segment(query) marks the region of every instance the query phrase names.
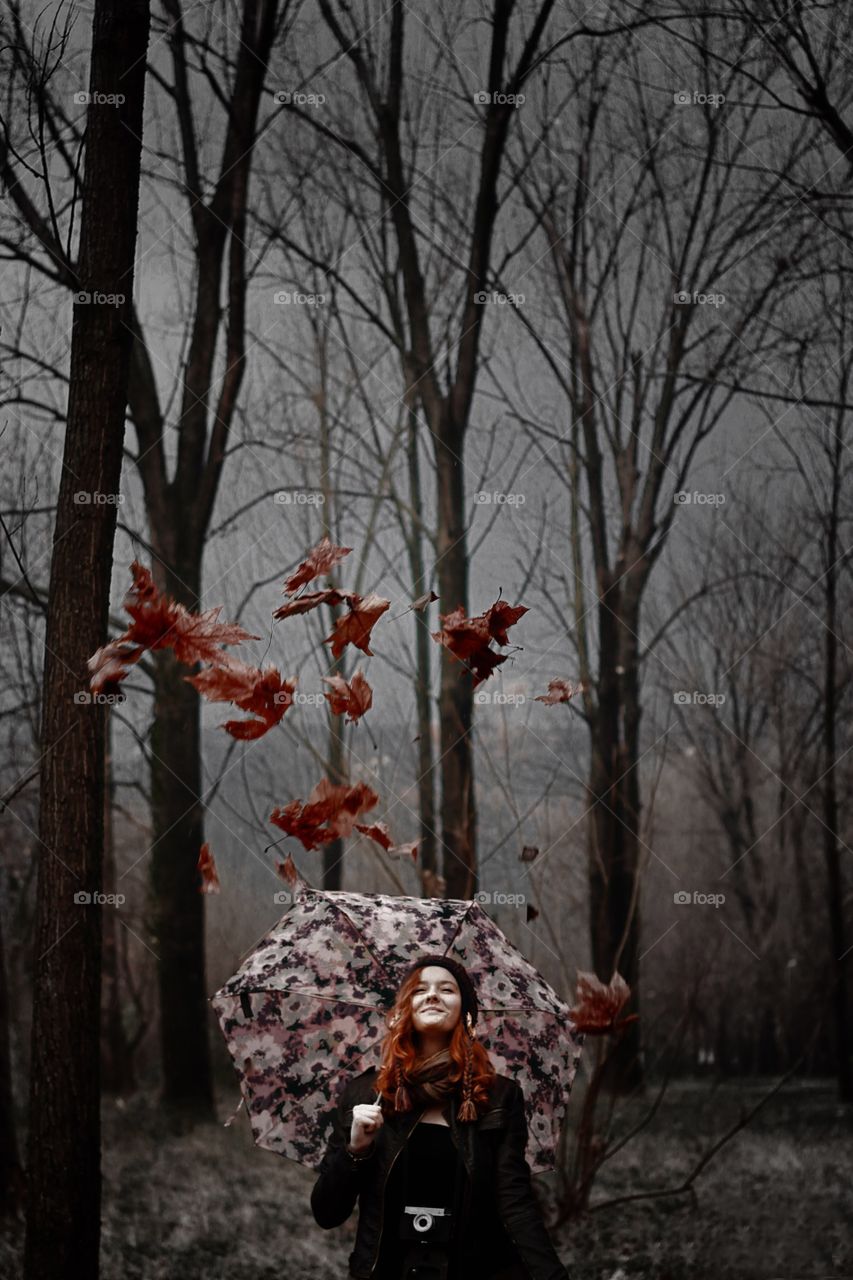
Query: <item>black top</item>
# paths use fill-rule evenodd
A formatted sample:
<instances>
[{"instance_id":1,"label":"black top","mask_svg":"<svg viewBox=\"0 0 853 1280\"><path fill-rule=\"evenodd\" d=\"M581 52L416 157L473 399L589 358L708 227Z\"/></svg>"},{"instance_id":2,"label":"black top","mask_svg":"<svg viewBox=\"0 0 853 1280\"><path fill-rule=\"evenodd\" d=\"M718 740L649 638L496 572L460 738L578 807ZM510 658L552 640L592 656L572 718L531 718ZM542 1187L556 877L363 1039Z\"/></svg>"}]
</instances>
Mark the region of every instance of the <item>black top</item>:
<instances>
[{"instance_id":1,"label":"black top","mask_svg":"<svg viewBox=\"0 0 853 1280\"><path fill-rule=\"evenodd\" d=\"M398 1155L386 1185L382 1240L376 1273L376 1280L399 1280L403 1273L403 1262L411 1243L399 1241L398 1232L404 1206L409 1205L443 1208L452 1211L457 1164L457 1151L448 1125L421 1121L415 1127L403 1151ZM467 1177L462 1164L462 1176Z\"/></svg>"}]
</instances>

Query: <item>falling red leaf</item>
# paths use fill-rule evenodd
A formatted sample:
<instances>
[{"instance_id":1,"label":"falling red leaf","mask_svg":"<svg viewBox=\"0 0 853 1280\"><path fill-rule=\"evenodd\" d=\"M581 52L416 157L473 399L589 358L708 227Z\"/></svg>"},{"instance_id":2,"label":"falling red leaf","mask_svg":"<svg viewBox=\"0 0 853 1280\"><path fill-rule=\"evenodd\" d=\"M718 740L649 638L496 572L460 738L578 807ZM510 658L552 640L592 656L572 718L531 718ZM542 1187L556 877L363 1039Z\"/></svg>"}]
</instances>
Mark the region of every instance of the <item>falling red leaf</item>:
<instances>
[{"instance_id":1,"label":"falling red leaf","mask_svg":"<svg viewBox=\"0 0 853 1280\"><path fill-rule=\"evenodd\" d=\"M549 681L547 694L538 696L533 700L543 702L548 706L570 701L572 697L583 691L583 684L573 685L568 681L558 677Z\"/></svg>"},{"instance_id":2,"label":"falling red leaf","mask_svg":"<svg viewBox=\"0 0 853 1280\"><path fill-rule=\"evenodd\" d=\"M536 920L539 916L539 910L529 903L526 906L526 922L529 923Z\"/></svg>"},{"instance_id":3,"label":"falling red leaf","mask_svg":"<svg viewBox=\"0 0 853 1280\"><path fill-rule=\"evenodd\" d=\"M197 662L220 663L225 657L222 647L261 637L253 635L237 624L219 623L217 619L222 607L217 606L200 614L193 613L167 596L161 596L156 589L150 570L135 560L131 565L134 581L122 605L131 616L133 622L123 634L96 651L87 662L91 672L90 687L94 692L101 692L127 676L129 667L139 661L144 651L172 648L178 661L191 666Z\"/></svg>"},{"instance_id":4,"label":"falling red leaf","mask_svg":"<svg viewBox=\"0 0 853 1280\"><path fill-rule=\"evenodd\" d=\"M352 644L369 656L373 656L369 646L372 630L379 618L390 606L390 601L373 593L363 598L353 594L349 600L350 612L338 619L332 634L325 639L324 643L331 644L333 656L339 657L347 644Z\"/></svg>"},{"instance_id":5,"label":"falling red leaf","mask_svg":"<svg viewBox=\"0 0 853 1280\"><path fill-rule=\"evenodd\" d=\"M312 850L336 838L334 833L324 826L322 821L310 812L306 813L306 807L299 801L294 801L287 805L275 808L270 816L270 821L288 835L299 840L306 850Z\"/></svg>"},{"instance_id":6,"label":"falling red leaf","mask_svg":"<svg viewBox=\"0 0 853 1280\"><path fill-rule=\"evenodd\" d=\"M523 862L533 862L538 855L540 851L539 847L525 845L522 849L520 860Z\"/></svg>"},{"instance_id":7,"label":"falling red leaf","mask_svg":"<svg viewBox=\"0 0 853 1280\"><path fill-rule=\"evenodd\" d=\"M305 803L295 801L283 807L275 807L269 820L288 835L299 839L306 849L313 849L336 838L351 835L357 816L378 804L379 797L365 782L359 782L351 786L333 784L324 777L315 787Z\"/></svg>"},{"instance_id":8,"label":"falling red leaf","mask_svg":"<svg viewBox=\"0 0 853 1280\"><path fill-rule=\"evenodd\" d=\"M324 603L335 605L347 600L359 599L354 593L331 588L305 594L294 600L286 602L273 612L273 619L280 619L309 612Z\"/></svg>"},{"instance_id":9,"label":"falling red leaf","mask_svg":"<svg viewBox=\"0 0 853 1280\"><path fill-rule=\"evenodd\" d=\"M133 645L115 639L106 646L97 649L89 659L87 665L92 674L90 678L90 689L93 693L113 695L117 693L119 682L126 678L132 665L138 662L144 651L141 646Z\"/></svg>"},{"instance_id":10,"label":"falling red leaf","mask_svg":"<svg viewBox=\"0 0 853 1280\"><path fill-rule=\"evenodd\" d=\"M257 740L279 723L293 702L293 696L297 683L296 678L282 679L280 672L273 665L263 671L229 656L218 665L206 667L199 674L184 677L210 702L231 702L242 710L252 713L255 718L247 720L230 720L219 726L238 740Z\"/></svg>"},{"instance_id":11,"label":"falling red leaf","mask_svg":"<svg viewBox=\"0 0 853 1280\"><path fill-rule=\"evenodd\" d=\"M333 687L324 695L329 701L333 714L338 715L346 713L349 721L356 722L372 705L373 697L371 688L361 671L356 671L349 683L340 675L322 678Z\"/></svg>"},{"instance_id":12,"label":"falling red leaf","mask_svg":"<svg viewBox=\"0 0 853 1280\"><path fill-rule=\"evenodd\" d=\"M406 857L410 857L414 864L417 860L417 853L420 840L417 840L392 847L388 850L389 856L397 859Z\"/></svg>"},{"instance_id":13,"label":"falling red leaf","mask_svg":"<svg viewBox=\"0 0 853 1280\"><path fill-rule=\"evenodd\" d=\"M508 628L516 624L529 610L524 606L512 607L508 602L499 599L486 612L484 616L490 636L501 646L507 646L509 642L507 634Z\"/></svg>"},{"instance_id":14,"label":"falling red leaf","mask_svg":"<svg viewBox=\"0 0 853 1280\"><path fill-rule=\"evenodd\" d=\"M381 845L386 851L391 849L393 845L393 840L385 823L378 822L371 825L355 824L355 829Z\"/></svg>"},{"instance_id":15,"label":"falling red leaf","mask_svg":"<svg viewBox=\"0 0 853 1280\"><path fill-rule=\"evenodd\" d=\"M525 606L512 607L505 601L498 600L483 614L470 618L465 615L461 606L449 614L440 616L441 630L432 634L434 640L449 648L454 657L468 666L474 676L473 688L484 680L500 665L507 660L507 655L501 655L491 648L491 640L501 645L509 644L507 632L528 610Z\"/></svg>"},{"instance_id":16,"label":"falling red leaf","mask_svg":"<svg viewBox=\"0 0 853 1280\"><path fill-rule=\"evenodd\" d=\"M619 1030L637 1019L639 1015L633 1014L617 1021L618 1015L632 993L628 985L618 972L614 974L609 984L604 984L592 973L578 971L576 999L578 1004L570 1010L570 1015L578 1030L588 1034L604 1034Z\"/></svg>"},{"instance_id":17,"label":"falling red leaf","mask_svg":"<svg viewBox=\"0 0 853 1280\"><path fill-rule=\"evenodd\" d=\"M296 887L300 882L301 878L290 853L288 852L284 860L276 864L276 872L283 881L292 887Z\"/></svg>"},{"instance_id":18,"label":"falling red leaf","mask_svg":"<svg viewBox=\"0 0 853 1280\"><path fill-rule=\"evenodd\" d=\"M200 887L200 893L220 893L220 883L213 855L206 841L201 847L196 869L201 873L202 881Z\"/></svg>"},{"instance_id":19,"label":"falling red leaf","mask_svg":"<svg viewBox=\"0 0 853 1280\"><path fill-rule=\"evenodd\" d=\"M429 592L421 596L411 604L411 610L418 612L422 612L431 603L435 601L439 598L433 591Z\"/></svg>"},{"instance_id":20,"label":"falling red leaf","mask_svg":"<svg viewBox=\"0 0 853 1280\"><path fill-rule=\"evenodd\" d=\"M479 649L488 644L491 638L484 614L473 618L467 618L461 606L449 614L439 616L443 625L440 631L432 633L433 639L449 648L453 654L461 660L465 660Z\"/></svg>"},{"instance_id":21,"label":"falling red leaf","mask_svg":"<svg viewBox=\"0 0 853 1280\"><path fill-rule=\"evenodd\" d=\"M326 534L323 539L307 554L306 558L286 581L284 587L284 594L293 595L302 586L310 582L317 577L328 574L335 565L351 552L352 547L334 546Z\"/></svg>"},{"instance_id":22,"label":"falling red leaf","mask_svg":"<svg viewBox=\"0 0 853 1280\"><path fill-rule=\"evenodd\" d=\"M177 660L189 666L197 662L216 662L223 656L221 646L238 644L251 639L259 639L237 624L216 622L223 606L217 606L200 614L193 613L167 596L160 596L154 585L150 571L135 561L131 567L136 579L124 602L124 607L133 619L132 625L122 638L151 650L173 647Z\"/></svg>"}]
</instances>

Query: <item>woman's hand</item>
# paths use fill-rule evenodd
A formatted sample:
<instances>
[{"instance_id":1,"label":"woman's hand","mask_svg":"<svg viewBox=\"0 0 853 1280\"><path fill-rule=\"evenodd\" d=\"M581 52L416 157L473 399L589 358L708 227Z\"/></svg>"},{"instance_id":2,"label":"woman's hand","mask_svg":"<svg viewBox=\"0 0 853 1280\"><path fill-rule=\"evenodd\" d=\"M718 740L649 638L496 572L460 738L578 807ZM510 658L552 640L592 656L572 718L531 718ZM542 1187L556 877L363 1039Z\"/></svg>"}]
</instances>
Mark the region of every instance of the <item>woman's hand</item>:
<instances>
[{"instance_id":1,"label":"woman's hand","mask_svg":"<svg viewBox=\"0 0 853 1280\"><path fill-rule=\"evenodd\" d=\"M355 1154L360 1154L372 1145L375 1135L384 1122L380 1103L375 1104L356 1104L353 1109L353 1114L350 1134L349 1149Z\"/></svg>"}]
</instances>

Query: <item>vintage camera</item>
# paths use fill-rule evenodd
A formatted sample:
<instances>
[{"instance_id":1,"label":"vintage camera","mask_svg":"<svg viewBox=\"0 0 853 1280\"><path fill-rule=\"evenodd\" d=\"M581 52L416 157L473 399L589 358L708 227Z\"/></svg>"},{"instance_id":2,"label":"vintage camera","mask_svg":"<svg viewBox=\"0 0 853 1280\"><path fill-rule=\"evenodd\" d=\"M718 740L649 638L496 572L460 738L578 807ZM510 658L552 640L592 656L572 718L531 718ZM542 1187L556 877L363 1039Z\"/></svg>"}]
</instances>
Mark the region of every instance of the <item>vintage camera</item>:
<instances>
[{"instance_id":1,"label":"vintage camera","mask_svg":"<svg viewBox=\"0 0 853 1280\"><path fill-rule=\"evenodd\" d=\"M433 1244L446 1244L450 1241L452 1213L447 1209L434 1207L405 1205L403 1212L400 1233L402 1239L408 1241L421 1241Z\"/></svg>"}]
</instances>

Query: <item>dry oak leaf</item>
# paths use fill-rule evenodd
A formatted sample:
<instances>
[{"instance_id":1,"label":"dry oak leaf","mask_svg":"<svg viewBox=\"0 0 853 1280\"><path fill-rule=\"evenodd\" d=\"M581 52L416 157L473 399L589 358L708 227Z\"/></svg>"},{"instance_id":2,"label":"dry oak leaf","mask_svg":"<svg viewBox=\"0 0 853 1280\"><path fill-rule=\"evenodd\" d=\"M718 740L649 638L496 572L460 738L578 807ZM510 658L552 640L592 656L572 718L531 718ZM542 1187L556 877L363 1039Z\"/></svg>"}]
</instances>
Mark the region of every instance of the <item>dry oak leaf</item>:
<instances>
[{"instance_id":1,"label":"dry oak leaf","mask_svg":"<svg viewBox=\"0 0 853 1280\"><path fill-rule=\"evenodd\" d=\"M628 985L619 973L615 972L609 984L604 984L594 973L578 971L576 997L577 1005L570 1010L570 1016L579 1031L589 1034L604 1034L619 1030L637 1019L639 1015L633 1014L617 1021L618 1015L632 993Z\"/></svg>"},{"instance_id":2,"label":"dry oak leaf","mask_svg":"<svg viewBox=\"0 0 853 1280\"><path fill-rule=\"evenodd\" d=\"M292 704L297 682L296 678L283 679L278 669L271 665L265 670L250 666L235 658L229 656L218 665L206 667L199 674L184 677L210 702L230 702L242 710L252 713L254 718L247 720L230 720L219 726L237 740L257 740L278 724Z\"/></svg>"},{"instance_id":3,"label":"dry oak leaf","mask_svg":"<svg viewBox=\"0 0 853 1280\"><path fill-rule=\"evenodd\" d=\"M570 701L572 697L582 692L584 688L582 683L575 685L561 678L556 678L549 681L547 694L538 696L533 700L542 702L549 706Z\"/></svg>"},{"instance_id":4,"label":"dry oak leaf","mask_svg":"<svg viewBox=\"0 0 853 1280\"><path fill-rule=\"evenodd\" d=\"M201 846L197 867L202 877L200 888L201 893L219 893L221 887L213 855L207 842Z\"/></svg>"},{"instance_id":5,"label":"dry oak leaf","mask_svg":"<svg viewBox=\"0 0 853 1280\"><path fill-rule=\"evenodd\" d=\"M439 598L432 590L413 601L410 607L413 611L422 612L431 603L435 601Z\"/></svg>"},{"instance_id":6,"label":"dry oak leaf","mask_svg":"<svg viewBox=\"0 0 853 1280\"><path fill-rule=\"evenodd\" d=\"M283 589L285 594L292 595L302 586L310 582L317 577L327 575L335 565L351 552L353 548L333 545L326 534L323 539L307 554L306 558L286 581Z\"/></svg>"},{"instance_id":7,"label":"dry oak leaf","mask_svg":"<svg viewBox=\"0 0 853 1280\"><path fill-rule=\"evenodd\" d=\"M371 687L361 671L357 670L350 681L339 675L322 678L331 685L331 690L323 695L328 699L333 714L338 715L346 713L349 721L356 722L372 706L373 696Z\"/></svg>"},{"instance_id":8,"label":"dry oak leaf","mask_svg":"<svg viewBox=\"0 0 853 1280\"><path fill-rule=\"evenodd\" d=\"M390 601L372 593L363 598L355 594L351 596L349 603L349 613L337 619L333 632L323 642L331 645L334 658L340 657L347 644L352 644L369 656L373 656L369 646L372 630L379 618L390 606Z\"/></svg>"}]
</instances>

